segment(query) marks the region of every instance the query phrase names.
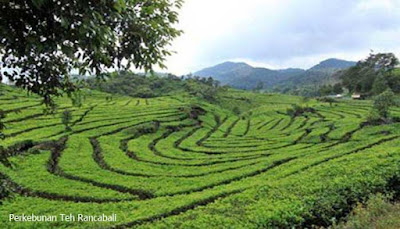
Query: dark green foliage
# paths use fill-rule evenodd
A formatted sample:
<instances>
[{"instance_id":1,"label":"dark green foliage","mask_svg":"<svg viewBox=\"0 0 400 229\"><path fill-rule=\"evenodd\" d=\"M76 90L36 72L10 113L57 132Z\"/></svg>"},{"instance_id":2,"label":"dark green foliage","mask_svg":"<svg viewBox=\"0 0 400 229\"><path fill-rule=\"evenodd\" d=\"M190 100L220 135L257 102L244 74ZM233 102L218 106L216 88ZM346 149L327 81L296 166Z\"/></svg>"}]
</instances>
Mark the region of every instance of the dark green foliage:
<instances>
[{"instance_id":1,"label":"dark green foliage","mask_svg":"<svg viewBox=\"0 0 400 229\"><path fill-rule=\"evenodd\" d=\"M104 81L100 81L93 78L87 80L89 87L114 94L128 95L134 97L149 98L178 93L187 92L191 95L199 97L211 102L215 101L219 91L221 91L225 89L219 86L219 82L210 77L206 78L195 77L191 76L180 77L170 74L166 76L148 75L141 75L126 71L122 71L118 73L116 72L110 74L108 78Z\"/></svg>"},{"instance_id":2,"label":"dark green foliage","mask_svg":"<svg viewBox=\"0 0 400 229\"><path fill-rule=\"evenodd\" d=\"M308 112L310 113L314 113L315 111L315 109L310 107L306 107L300 106L296 104L295 104L291 106L293 107L291 108L287 108L286 113L288 115L292 117L296 117L301 116L306 113Z\"/></svg>"},{"instance_id":3,"label":"dark green foliage","mask_svg":"<svg viewBox=\"0 0 400 229\"><path fill-rule=\"evenodd\" d=\"M65 127L66 132L67 131L71 131L70 122L71 124L72 116L72 112L70 110L66 109L66 111L65 109L61 115L61 119L62 123Z\"/></svg>"},{"instance_id":4,"label":"dark green foliage","mask_svg":"<svg viewBox=\"0 0 400 229\"><path fill-rule=\"evenodd\" d=\"M160 123L156 121L152 121L152 122L146 124L140 125L136 127L125 130L124 132L130 135L135 136L140 136L145 134L154 133L159 129L160 125Z\"/></svg>"},{"instance_id":5,"label":"dark green foliage","mask_svg":"<svg viewBox=\"0 0 400 229\"><path fill-rule=\"evenodd\" d=\"M0 176L0 204L2 204L2 200L10 195L11 192L7 185L7 182L5 178L1 175Z\"/></svg>"},{"instance_id":6,"label":"dark green foliage","mask_svg":"<svg viewBox=\"0 0 400 229\"><path fill-rule=\"evenodd\" d=\"M185 113L188 118L196 120L200 117L198 116L204 115L206 112L203 108L196 105L192 105L189 107L183 107L179 110L181 110L181 112Z\"/></svg>"},{"instance_id":7,"label":"dark green foliage","mask_svg":"<svg viewBox=\"0 0 400 229\"><path fill-rule=\"evenodd\" d=\"M241 113L240 109L238 107L234 107L233 109L233 113L237 115L240 115Z\"/></svg>"},{"instance_id":8,"label":"dark green foliage","mask_svg":"<svg viewBox=\"0 0 400 229\"><path fill-rule=\"evenodd\" d=\"M99 81L93 78L86 80L90 88L95 89L114 94L128 95L133 97L150 98L165 95L173 92L184 91L184 83L181 78L178 77L171 74L165 77L140 75L125 71L118 72L120 73L115 72L110 74L105 81Z\"/></svg>"},{"instance_id":9,"label":"dark green foliage","mask_svg":"<svg viewBox=\"0 0 400 229\"><path fill-rule=\"evenodd\" d=\"M336 100L330 97L323 97L316 99L321 102L329 103L329 104L331 107L333 103L337 102Z\"/></svg>"},{"instance_id":10,"label":"dark green foliage","mask_svg":"<svg viewBox=\"0 0 400 229\"><path fill-rule=\"evenodd\" d=\"M367 94L378 94L385 90L389 85L389 87L397 90L399 86L395 83L389 83L391 79L397 78L394 76L395 72L395 67L399 62L395 55L391 53L380 53L378 54L371 54L367 59L363 61L359 61L356 66L352 67L346 71L345 70L341 76L341 78L344 86L351 92L357 92Z\"/></svg>"},{"instance_id":11,"label":"dark green foliage","mask_svg":"<svg viewBox=\"0 0 400 229\"><path fill-rule=\"evenodd\" d=\"M72 105L77 107L81 107L84 99L81 93L79 92L81 91L76 91L78 92L73 93L71 97Z\"/></svg>"},{"instance_id":12,"label":"dark green foliage","mask_svg":"<svg viewBox=\"0 0 400 229\"><path fill-rule=\"evenodd\" d=\"M385 75L386 83L391 90L395 93L397 94L400 93L400 69L397 68L390 72L390 74L387 74Z\"/></svg>"},{"instance_id":13,"label":"dark green foliage","mask_svg":"<svg viewBox=\"0 0 400 229\"><path fill-rule=\"evenodd\" d=\"M334 93L333 90L333 86L331 85L322 85L324 86L320 87L319 91L321 96L332 95Z\"/></svg>"},{"instance_id":14,"label":"dark green foliage","mask_svg":"<svg viewBox=\"0 0 400 229\"><path fill-rule=\"evenodd\" d=\"M337 229L362 228L400 228L400 204L392 201L395 200L392 195L382 194L379 193L375 195L371 195L365 203L361 202L357 204L345 222L341 222L333 227Z\"/></svg>"},{"instance_id":15,"label":"dark green foliage","mask_svg":"<svg viewBox=\"0 0 400 229\"><path fill-rule=\"evenodd\" d=\"M390 123L397 120L390 117L390 107L398 105L398 101L396 101L395 94L389 89L375 97L372 110L371 111L367 118L367 124L375 125L386 124Z\"/></svg>"},{"instance_id":16,"label":"dark green foliage","mask_svg":"<svg viewBox=\"0 0 400 229\"><path fill-rule=\"evenodd\" d=\"M100 76L104 69L109 68L127 69L131 66L151 70L153 65L164 67L163 62L170 53L167 49L173 39L181 34L181 31L173 27L178 21L177 9L182 5L182 0L169 0L149 1L145 0L127 1L59 0L36 0L30 1L9 0L0 2L0 53L4 67L16 69L20 71L5 72L4 75L17 86L27 89L42 96L47 105L52 105L52 96L60 95L64 92L70 93L77 89L68 76L72 69L79 69L80 74L84 76L87 71Z\"/></svg>"},{"instance_id":17,"label":"dark green foliage","mask_svg":"<svg viewBox=\"0 0 400 229\"><path fill-rule=\"evenodd\" d=\"M253 91L257 92L262 90L263 88L264 90L264 83L260 81L259 81L253 89Z\"/></svg>"},{"instance_id":18,"label":"dark green foliage","mask_svg":"<svg viewBox=\"0 0 400 229\"><path fill-rule=\"evenodd\" d=\"M206 79L204 78L195 77L191 77L185 80L185 88L187 92L191 95L202 98L208 101L209 102L215 102L218 93L220 89L218 81L215 81L210 77Z\"/></svg>"},{"instance_id":19,"label":"dark green foliage","mask_svg":"<svg viewBox=\"0 0 400 229\"><path fill-rule=\"evenodd\" d=\"M385 118L385 119L389 117L389 111L390 107L396 105L395 101L395 97L394 93L390 90L387 90L376 97L374 101L374 105L373 108L377 111L380 116L380 117Z\"/></svg>"},{"instance_id":20,"label":"dark green foliage","mask_svg":"<svg viewBox=\"0 0 400 229\"><path fill-rule=\"evenodd\" d=\"M0 139L4 139L5 137L2 131L5 129L5 125L2 121L2 118L3 120L6 116L5 112L4 111L0 109Z\"/></svg>"},{"instance_id":21,"label":"dark green foliage","mask_svg":"<svg viewBox=\"0 0 400 229\"><path fill-rule=\"evenodd\" d=\"M333 93L336 94L340 94L344 92L341 84L339 83L338 83L334 85L333 88Z\"/></svg>"},{"instance_id":22,"label":"dark green foliage","mask_svg":"<svg viewBox=\"0 0 400 229\"><path fill-rule=\"evenodd\" d=\"M381 94L383 92L388 89L388 86L385 78L381 75L380 75L376 77L373 83L372 88L371 90L372 94L377 95Z\"/></svg>"}]
</instances>

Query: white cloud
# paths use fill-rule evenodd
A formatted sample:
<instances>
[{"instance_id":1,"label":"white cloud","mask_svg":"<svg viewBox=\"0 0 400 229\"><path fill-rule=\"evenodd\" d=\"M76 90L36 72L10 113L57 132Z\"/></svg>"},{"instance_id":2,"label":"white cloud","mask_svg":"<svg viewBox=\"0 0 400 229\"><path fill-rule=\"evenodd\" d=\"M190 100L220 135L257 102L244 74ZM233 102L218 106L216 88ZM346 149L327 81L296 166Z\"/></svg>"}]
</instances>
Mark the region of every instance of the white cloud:
<instances>
[{"instance_id":1,"label":"white cloud","mask_svg":"<svg viewBox=\"0 0 400 229\"><path fill-rule=\"evenodd\" d=\"M249 0L187 0L181 11L179 27L185 31L184 35L177 39L171 48L178 52L167 60L168 71L178 74L185 74L227 60L244 60L249 63L270 68L297 67L307 68L326 58L333 57L353 60L357 60L368 55L370 49L380 52L393 52L400 54L398 38L400 37L400 0L356 0L352 1L340 0Z\"/></svg>"}]
</instances>

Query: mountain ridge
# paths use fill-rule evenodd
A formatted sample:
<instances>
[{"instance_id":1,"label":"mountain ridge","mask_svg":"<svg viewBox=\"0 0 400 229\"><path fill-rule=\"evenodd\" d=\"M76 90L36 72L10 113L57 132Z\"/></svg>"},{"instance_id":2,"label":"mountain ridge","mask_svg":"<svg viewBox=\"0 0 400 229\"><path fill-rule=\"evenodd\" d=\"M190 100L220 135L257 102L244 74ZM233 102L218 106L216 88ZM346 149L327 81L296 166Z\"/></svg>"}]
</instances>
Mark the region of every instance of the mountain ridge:
<instances>
[{"instance_id":1,"label":"mountain ridge","mask_svg":"<svg viewBox=\"0 0 400 229\"><path fill-rule=\"evenodd\" d=\"M356 64L356 62L333 58L324 60L308 69L295 68L277 69L276 70L260 67L254 67L244 62L233 62L229 61L221 63L211 67L205 68L194 73L194 75L202 77L212 77L220 82L224 85L229 85L235 88L244 89L252 89L256 87L262 82L264 89L270 89L276 86L284 87L285 86L295 86L313 84L321 85L327 82L331 83L337 81L337 79L330 79L335 73L341 70L346 69Z\"/></svg>"}]
</instances>

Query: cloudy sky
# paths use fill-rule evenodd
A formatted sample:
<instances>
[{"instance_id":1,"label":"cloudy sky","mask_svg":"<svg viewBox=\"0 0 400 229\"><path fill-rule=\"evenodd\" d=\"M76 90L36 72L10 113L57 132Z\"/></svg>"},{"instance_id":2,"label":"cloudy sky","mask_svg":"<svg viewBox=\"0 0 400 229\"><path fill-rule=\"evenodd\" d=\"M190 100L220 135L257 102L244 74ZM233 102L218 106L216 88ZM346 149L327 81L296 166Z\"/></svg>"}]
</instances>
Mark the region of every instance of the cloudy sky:
<instances>
[{"instance_id":1,"label":"cloudy sky","mask_svg":"<svg viewBox=\"0 0 400 229\"><path fill-rule=\"evenodd\" d=\"M400 0L245 0L186 0L184 6L181 10L179 28L186 32L180 38L176 39L172 48L178 53L168 58L167 64L169 73L184 74L226 61L244 61L255 66L269 67L273 69L291 67L308 68L327 58L333 57L351 60L358 60L367 56L371 49L377 52L393 52L400 58Z\"/></svg>"}]
</instances>

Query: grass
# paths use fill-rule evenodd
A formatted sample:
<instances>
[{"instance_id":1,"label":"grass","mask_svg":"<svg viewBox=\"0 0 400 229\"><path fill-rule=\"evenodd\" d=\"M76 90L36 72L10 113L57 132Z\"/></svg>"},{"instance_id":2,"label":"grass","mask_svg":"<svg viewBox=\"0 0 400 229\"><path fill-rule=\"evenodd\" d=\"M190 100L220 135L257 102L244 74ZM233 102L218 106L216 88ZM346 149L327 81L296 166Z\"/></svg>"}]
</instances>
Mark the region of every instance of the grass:
<instances>
[{"instance_id":1,"label":"grass","mask_svg":"<svg viewBox=\"0 0 400 229\"><path fill-rule=\"evenodd\" d=\"M392 181L399 176L400 155L398 151L400 140L400 123L377 126L360 126L368 114L371 105L369 101L340 101L331 107L326 103L311 100L307 103L316 112L307 112L295 117L286 114L286 110L294 104L301 104L303 99L293 96L255 93L232 90L223 93L214 105L184 94L148 99L114 96L112 100L107 100L108 94L94 91L84 91L85 99L83 107L73 107L68 98L58 98L59 109L53 114L44 114L38 97L25 95L21 90L3 86L4 93L0 96L0 107L7 111L5 137L0 143L8 154L7 161L0 163L0 174L11 194L2 200L0 207L0 226L7 228L48 228L61 227L84 228L134 227L143 228L249 228L324 227L331 226L348 215L354 207L368 211L369 207L356 207L358 202L367 200L374 193L392 193L395 188ZM116 213L118 222L26 222L18 224L8 221L9 213L20 214L51 215L77 213L91 215ZM72 131L66 131L61 122L60 114L67 108L72 111ZM33 145L27 148L16 147L26 140L32 141ZM396 108L391 113L399 117L400 110ZM232 112L235 107L240 108L241 114ZM365 212L365 218L372 218Z\"/></svg>"}]
</instances>

